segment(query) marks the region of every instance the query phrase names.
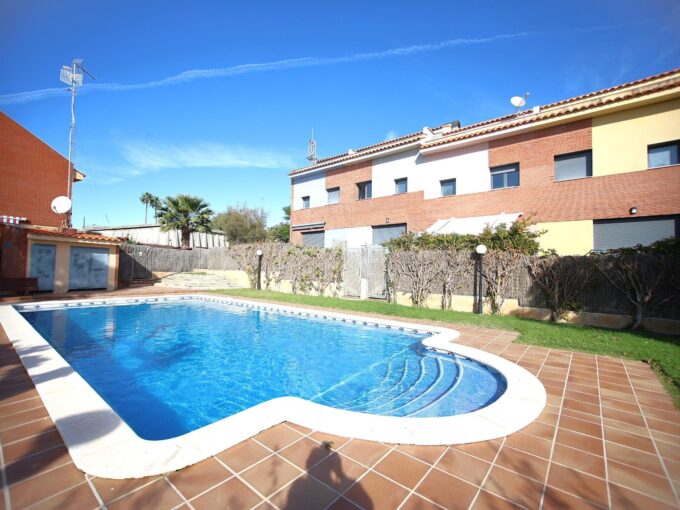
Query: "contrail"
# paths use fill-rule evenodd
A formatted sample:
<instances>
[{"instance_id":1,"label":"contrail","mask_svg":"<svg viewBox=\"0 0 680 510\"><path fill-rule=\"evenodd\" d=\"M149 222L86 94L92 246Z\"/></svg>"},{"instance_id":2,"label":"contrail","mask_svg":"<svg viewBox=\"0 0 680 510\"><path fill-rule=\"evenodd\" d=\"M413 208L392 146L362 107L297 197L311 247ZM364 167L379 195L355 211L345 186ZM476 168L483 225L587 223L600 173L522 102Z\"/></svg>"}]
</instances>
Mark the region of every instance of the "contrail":
<instances>
[{"instance_id":1,"label":"contrail","mask_svg":"<svg viewBox=\"0 0 680 510\"><path fill-rule=\"evenodd\" d=\"M397 57L441 50L447 48L492 43L498 41L529 37L543 34L536 31L526 31L479 38L456 38L429 44L414 45L373 52L368 52L336 57L304 57L261 63L251 63L219 68L188 70L159 80L130 84L106 83L86 84L80 90L80 94L98 91L111 91L115 92L148 89L190 82L197 80L225 77L261 72L279 71L290 69L324 66ZM36 101L64 95L67 89L56 87L37 90L0 95L0 105L18 104ZM577 33L610 30L630 25L626 24L577 29L563 33Z\"/></svg>"}]
</instances>

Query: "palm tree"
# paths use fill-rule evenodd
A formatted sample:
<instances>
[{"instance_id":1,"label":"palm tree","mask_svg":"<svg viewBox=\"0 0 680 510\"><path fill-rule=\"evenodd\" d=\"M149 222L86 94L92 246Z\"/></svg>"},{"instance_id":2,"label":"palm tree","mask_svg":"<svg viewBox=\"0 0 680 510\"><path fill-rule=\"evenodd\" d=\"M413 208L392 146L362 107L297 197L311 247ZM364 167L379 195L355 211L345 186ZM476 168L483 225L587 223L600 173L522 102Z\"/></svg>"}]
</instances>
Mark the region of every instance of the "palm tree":
<instances>
[{"instance_id":1,"label":"palm tree","mask_svg":"<svg viewBox=\"0 0 680 510\"><path fill-rule=\"evenodd\" d=\"M162 231L166 231L175 229L181 231L181 237L182 249L190 249L190 237L192 232L211 232L211 219L213 212L205 201L200 197L182 194L179 194L174 197L167 197L159 209L159 217Z\"/></svg>"},{"instance_id":2,"label":"palm tree","mask_svg":"<svg viewBox=\"0 0 680 510\"><path fill-rule=\"evenodd\" d=\"M156 223L158 222L159 212L162 206L162 202L159 197L152 195L152 199L150 203L149 204L154 210L154 219Z\"/></svg>"},{"instance_id":3,"label":"palm tree","mask_svg":"<svg viewBox=\"0 0 680 510\"><path fill-rule=\"evenodd\" d=\"M146 225L147 221L147 214L148 206L151 205L155 197L155 196L148 192L144 192L140 197L140 202L145 205L145 220L144 222Z\"/></svg>"}]
</instances>

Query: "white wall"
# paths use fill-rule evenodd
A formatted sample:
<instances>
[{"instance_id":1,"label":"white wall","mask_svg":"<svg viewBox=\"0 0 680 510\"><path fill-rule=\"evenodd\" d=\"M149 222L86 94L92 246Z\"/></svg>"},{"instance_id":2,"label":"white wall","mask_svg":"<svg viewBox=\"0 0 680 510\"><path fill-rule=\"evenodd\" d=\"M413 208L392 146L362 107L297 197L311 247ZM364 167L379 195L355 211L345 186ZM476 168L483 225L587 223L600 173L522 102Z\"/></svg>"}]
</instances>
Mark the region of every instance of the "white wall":
<instances>
[{"instance_id":1,"label":"white wall","mask_svg":"<svg viewBox=\"0 0 680 510\"><path fill-rule=\"evenodd\" d=\"M306 196L310 196L310 207L318 207L327 205L327 194L325 184L325 171L314 172L314 173L293 178L293 210L298 210L303 208L302 203L302 197Z\"/></svg>"},{"instance_id":2,"label":"white wall","mask_svg":"<svg viewBox=\"0 0 680 510\"><path fill-rule=\"evenodd\" d=\"M488 191L490 188L490 175L488 153L488 146L484 144L427 156L421 156L416 170L423 190L425 199L437 198L441 196L440 180L456 179L456 195Z\"/></svg>"},{"instance_id":3,"label":"white wall","mask_svg":"<svg viewBox=\"0 0 680 510\"><path fill-rule=\"evenodd\" d=\"M170 230L164 233L159 226L149 225L148 226L111 228L113 229L102 228L91 230L107 236L116 237L127 238L140 244L148 244L181 247L181 234L176 230ZM207 248L211 247L228 246L225 235L221 233L208 233L194 232L190 238L190 246Z\"/></svg>"},{"instance_id":4,"label":"white wall","mask_svg":"<svg viewBox=\"0 0 680 510\"><path fill-rule=\"evenodd\" d=\"M368 226L363 227L350 228L325 230L324 245L327 248L331 248L340 243L347 242L347 247L349 248L372 244L372 227Z\"/></svg>"},{"instance_id":5,"label":"white wall","mask_svg":"<svg viewBox=\"0 0 680 510\"><path fill-rule=\"evenodd\" d=\"M373 182L373 197L392 196L395 192L394 179L406 177L408 181L408 192L423 191L425 199L441 197L441 191L440 180L456 178L457 195L463 194L488 191L490 187L490 176L488 160L488 144L481 144L456 150L429 156L419 156L417 150L400 153L373 160L372 178Z\"/></svg>"}]
</instances>

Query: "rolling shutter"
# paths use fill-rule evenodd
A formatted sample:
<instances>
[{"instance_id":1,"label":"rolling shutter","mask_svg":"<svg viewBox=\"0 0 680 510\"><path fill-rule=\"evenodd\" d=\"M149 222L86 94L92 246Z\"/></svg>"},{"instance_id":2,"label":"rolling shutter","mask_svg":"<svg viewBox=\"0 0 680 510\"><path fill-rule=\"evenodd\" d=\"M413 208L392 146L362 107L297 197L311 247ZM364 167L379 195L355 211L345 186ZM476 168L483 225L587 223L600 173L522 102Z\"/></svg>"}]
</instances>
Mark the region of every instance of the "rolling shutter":
<instances>
[{"instance_id":1,"label":"rolling shutter","mask_svg":"<svg viewBox=\"0 0 680 510\"><path fill-rule=\"evenodd\" d=\"M372 232L373 236L372 241L374 245L378 245L383 243L393 238L398 237L406 232L406 224L398 224L392 225L376 226L372 228Z\"/></svg>"},{"instance_id":2,"label":"rolling shutter","mask_svg":"<svg viewBox=\"0 0 680 510\"><path fill-rule=\"evenodd\" d=\"M306 232L302 234L303 240L303 245L308 246L322 248L324 247L325 237L325 231L320 231L318 232Z\"/></svg>"},{"instance_id":3,"label":"rolling shutter","mask_svg":"<svg viewBox=\"0 0 680 510\"><path fill-rule=\"evenodd\" d=\"M668 217L641 218L614 220L594 220L594 251L602 251L624 247L631 247L638 244L647 245L664 238L676 237L676 227L679 217L672 216Z\"/></svg>"}]
</instances>

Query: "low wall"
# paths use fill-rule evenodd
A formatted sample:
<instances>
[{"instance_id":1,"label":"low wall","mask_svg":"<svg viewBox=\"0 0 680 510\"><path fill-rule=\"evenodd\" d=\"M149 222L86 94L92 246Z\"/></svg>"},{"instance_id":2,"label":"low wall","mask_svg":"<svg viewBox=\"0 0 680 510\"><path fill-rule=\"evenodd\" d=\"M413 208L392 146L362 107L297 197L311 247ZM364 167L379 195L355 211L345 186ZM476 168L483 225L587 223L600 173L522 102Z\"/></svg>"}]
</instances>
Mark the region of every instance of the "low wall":
<instances>
[{"instance_id":1,"label":"low wall","mask_svg":"<svg viewBox=\"0 0 680 510\"><path fill-rule=\"evenodd\" d=\"M622 329L630 325L632 317L624 315L583 312L576 313L572 312L566 316L565 323L614 329ZM510 315L535 320L550 321L550 309L520 306L518 299L506 299L501 309L501 315ZM645 318L643 322L643 328L648 331L672 335L680 335L680 320ZM446 309L463 312L477 312L477 303L475 296L459 295L452 295L451 300L451 306ZM246 271L236 270L230 270L220 271L201 269L196 270L211 273L222 274L235 284L248 288L250 284ZM441 309L443 294L431 294L425 302L424 308L433 309ZM292 293L292 288L289 280L282 280L280 284L272 283L269 290L286 293ZM397 292L395 296L395 302L400 305L412 306L409 293ZM324 295L330 297L337 297L342 296L341 289L330 289ZM484 303L484 314L490 314L491 310L489 304ZM315 292L311 291L305 295L319 295ZM264 275L261 283L264 289Z\"/></svg>"}]
</instances>

